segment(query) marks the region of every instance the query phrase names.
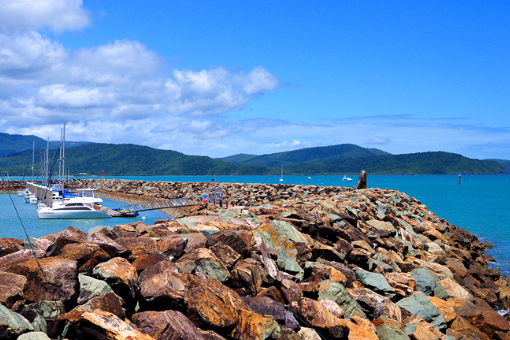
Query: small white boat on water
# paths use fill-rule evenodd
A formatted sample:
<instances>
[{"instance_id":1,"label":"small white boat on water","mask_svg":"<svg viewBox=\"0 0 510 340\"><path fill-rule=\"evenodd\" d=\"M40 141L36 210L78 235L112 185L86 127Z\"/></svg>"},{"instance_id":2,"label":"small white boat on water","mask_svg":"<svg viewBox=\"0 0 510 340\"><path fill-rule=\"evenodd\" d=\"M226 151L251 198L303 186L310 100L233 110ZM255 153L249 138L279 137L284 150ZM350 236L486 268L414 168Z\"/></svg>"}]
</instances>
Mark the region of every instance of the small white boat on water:
<instances>
[{"instance_id":1,"label":"small white boat on water","mask_svg":"<svg viewBox=\"0 0 510 340\"><path fill-rule=\"evenodd\" d=\"M282 182L284 181L283 174L283 165L281 168L281 179L280 177L279 181Z\"/></svg>"},{"instance_id":2,"label":"small white boat on water","mask_svg":"<svg viewBox=\"0 0 510 340\"><path fill-rule=\"evenodd\" d=\"M53 198L47 203L40 203L37 210L39 219L86 219L109 218L112 216L107 213L107 208L101 207L102 198L94 196L94 189L78 189L76 194L70 195L71 197L62 196L61 198Z\"/></svg>"},{"instance_id":3,"label":"small white boat on water","mask_svg":"<svg viewBox=\"0 0 510 340\"><path fill-rule=\"evenodd\" d=\"M352 178L348 177L344 175L344 178L343 176L342 181L352 181Z\"/></svg>"},{"instance_id":4,"label":"small white boat on water","mask_svg":"<svg viewBox=\"0 0 510 340\"><path fill-rule=\"evenodd\" d=\"M108 218L112 217L107 212L106 208L95 204L76 201L74 202L68 202L62 201L60 202L54 202L51 207L47 206L43 203L40 203L37 211L39 219L87 219Z\"/></svg>"}]
</instances>

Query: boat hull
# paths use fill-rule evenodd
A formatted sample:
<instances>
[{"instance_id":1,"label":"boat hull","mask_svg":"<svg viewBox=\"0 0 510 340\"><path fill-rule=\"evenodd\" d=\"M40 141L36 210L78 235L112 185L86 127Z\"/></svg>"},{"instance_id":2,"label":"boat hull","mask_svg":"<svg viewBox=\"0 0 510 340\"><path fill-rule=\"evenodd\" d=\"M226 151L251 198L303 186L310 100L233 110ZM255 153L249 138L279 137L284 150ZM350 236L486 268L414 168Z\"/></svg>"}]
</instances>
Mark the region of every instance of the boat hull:
<instances>
[{"instance_id":1,"label":"boat hull","mask_svg":"<svg viewBox=\"0 0 510 340\"><path fill-rule=\"evenodd\" d=\"M38 215L39 219L94 219L111 218L111 216L105 212L98 210L58 210L46 209L38 209Z\"/></svg>"}]
</instances>

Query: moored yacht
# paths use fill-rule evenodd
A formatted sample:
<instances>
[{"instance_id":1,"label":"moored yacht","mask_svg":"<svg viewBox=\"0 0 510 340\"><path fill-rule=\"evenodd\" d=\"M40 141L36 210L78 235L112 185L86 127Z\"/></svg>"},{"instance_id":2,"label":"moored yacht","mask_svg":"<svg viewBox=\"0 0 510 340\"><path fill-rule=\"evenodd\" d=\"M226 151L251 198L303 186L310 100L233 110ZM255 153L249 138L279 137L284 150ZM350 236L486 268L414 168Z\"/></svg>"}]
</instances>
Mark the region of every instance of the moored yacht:
<instances>
[{"instance_id":1,"label":"moored yacht","mask_svg":"<svg viewBox=\"0 0 510 340\"><path fill-rule=\"evenodd\" d=\"M39 219L87 219L108 218L112 217L107 213L107 209L97 204L82 202L74 200L75 201L68 201L62 200L62 201L54 201L50 207L43 203L39 203L37 211Z\"/></svg>"}]
</instances>

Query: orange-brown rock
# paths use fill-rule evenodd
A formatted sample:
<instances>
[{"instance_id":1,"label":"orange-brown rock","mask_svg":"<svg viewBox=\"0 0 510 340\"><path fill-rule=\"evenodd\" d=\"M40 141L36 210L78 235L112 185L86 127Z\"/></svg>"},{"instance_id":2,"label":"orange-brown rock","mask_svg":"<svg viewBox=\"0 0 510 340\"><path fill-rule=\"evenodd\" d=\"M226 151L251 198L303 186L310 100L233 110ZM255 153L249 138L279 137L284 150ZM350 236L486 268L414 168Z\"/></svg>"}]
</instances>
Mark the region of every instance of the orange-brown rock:
<instances>
[{"instance_id":1,"label":"orange-brown rock","mask_svg":"<svg viewBox=\"0 0 510 340\"><path fill-rule=\"evenodd\" d=\"M77 261L78 267L79 272L86 273L90 274L95 266L110 259L110 255L103 250L97 245L92 243L71 243L67 244L61 248L57 256L61 258Z\"/></svg>"},{"instance_id":2,"label":"orange-brown rock","mask_svg":"<svg viewBox=\"0 0 510 340\"><path fill-rule=\"evenodd\" d=\"M125 259L121 257L116 257L100 264L93 269L93 276L107 282L117 294L127 301L134 299L136 294L137 288L136 284L137 284L138 275L136 269Z\"/></svg>"},{"instance_id":3,"label":"orange-brown rock","mask_svg":"<svg viewBox=\"0 0 510 340\"><path fill-rule=\"evenodd\" d=\"M158 252L153 252L155 253L144 254L137 256L132 263L132 264L138 272L140 272L156 264L161 261L168 260L167 256Z\"/></svg>"},{"instance_id":4,"label":"orange-brown rock","mask_svg":"<svg viewBox=\"0 0 510 340\"><path fill-rule=\"evenodd\" d=\"M436 307L447 323L449 323L454 320L457 316L455 310L452 305L448 303L444 300L436 297L430 296L428 296L429 299L435 307Z\"/></svg>"},{"instance_id":5,"label":"orange-brown rock","mask_svg":"<svg viewBox=\"0 0 510 340\"><path fill-rule=\"evenodd\" d=\"M166 255L171 256L177 258L181 257L185 249L188 242L188 238L176 237L169 237L158 241L158 249Z\"/></svg>"},{"instance_id":6,"label":"orange-brown rock","mask_svg":"<svg viewBox=\"0 0 510 340\"><path fill-rule=\"evenodd\" d=\"M25 276L17 274L5 272L0 272L0 303L4 305L10 309L15 302L24 298L24 290L27 284L27 279Z\"/></svg>"},{"instance_id":7,"label":"orange-brown rock","mask_svg":"<svg viewBox=\"0 0 510 340\"><path fill-rule=\"evenodd\" d=\"M48 258L43 258L39 259L40 267L35 259L13 265L8 270L9 272L25 276L28 282L25 292L25 297L28 301L37 302L45 300L54 301L60 300L64 302L76 297L78 293L78 274L76 261L53 257Z\"/></svg>"},{"instance_id":8,"label":"orange-brown rock","mask_svg":"<svg viewBox=\"0 0 510 340\"><path fill-rule=\"evenodd\" d=\"M340 319L335 316L325 308L317 301L305 297L297 301L294 301L289 304L289 308L302 319L315 328L319 329L328 339L345 339L349 334L350 326L355 327L353 326L345 320Z\"/></svg>"},{"instance_id":9,"label":"orange-brown rock","mask_svg":"<svg viewBox=\"0 0 510 340\"><path fill-rule=\"evenodd\" d=\"M239 322L233 330L230 335L234 339L258 340L259 339L263 340L269 338L278 339L281 335L281 330L276 321L274 321L272 317L268 317L245 310L240 310L239 315Z\"/></svg>"},{"instance_id":10,"label":"orange-brown rock","mask_svg":"<svg viewBox=\"0 0 510 340\"><path fill-rule=\"evenodd\" d=\"M86 312L81 315L79 320L75 323L73 325L77 332L78 336L84 339L89 339L108 340L112 339L119 340L131 340L135 339L140 340L154 340L154 338L147 334L141 332L115 315L98 309L93 312Z\"/></svg>"},{"instance_id":11,"label":"orange-brown rock","mask_svg":"<svg viewBox=\"0 0 510 340\"><path fill-rule=\"evenodd\" d=\"M132 318L138 329L158 340L205 340L205 338L194 324L190 322L188 318L179 311L172 310L158 311L147 311L134 314Z\"/></svg>"},{"instance_id":12,"label":"orange-brown rock","mask_svg":"<svg viewBox=\"0 0 510 340\"><path fill-rule=\"evenodd\" d=\"M140 290L140 294L143 300L139 301L141 305L144 309L157 310L163 310L171 308L178 309L184 307L184 298L186 291L186 284L175 266L170 262L166 260L162 260L141 272L138 279Z\"/></svg>"},{"instance_id":13,"label":"orange-brown rock","mask_svg":"<svg viewBox=\"0 0 510 340\"><path fill-rule=\"evenodd\" d=\"M385 340L400 339L405 340L409 339L404 325L400 322L384 317L380 317L372 321L372 323L376 329L376 334L380 339Z\"/></svg>"}]
</instances>

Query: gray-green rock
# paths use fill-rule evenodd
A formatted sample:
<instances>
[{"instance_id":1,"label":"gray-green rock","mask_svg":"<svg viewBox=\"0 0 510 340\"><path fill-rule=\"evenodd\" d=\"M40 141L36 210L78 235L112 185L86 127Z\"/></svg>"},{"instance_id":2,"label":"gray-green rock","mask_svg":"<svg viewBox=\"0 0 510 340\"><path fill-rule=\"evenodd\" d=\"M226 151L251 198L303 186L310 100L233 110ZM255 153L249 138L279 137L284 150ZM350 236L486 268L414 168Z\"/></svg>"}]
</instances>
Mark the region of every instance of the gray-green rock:
<instances>
[{"instance_id":1,"label":"gray-green rock","mask_svg":"<svg viewBox=\"0 0 510 340\"><path fill-rule=\"evenodd\" d=\"M350 318L356 316L361 317L366 319L367 318L361 307L353 298L347 289L341 284L337 282L329 280L325 280L321 282L319 289L319 295L318 300L326 299L335 301L344 311L346 318Z\"/></svg>"},{"instance_id":2,"label":"gray-green rock","mask_svg":"<svg viewBox=\"0 0 510 340\"><path fill-rule=\"evenodd\" d=\"M446 323L443 317L429 299L425 293L421 292L415 292L414 294L397 302L397 305L407 310L413 314L413 315L422 317L426 321L437 327L438 329L442 330L446 328Z\"/></svg>"},{"instance_id":3,"label":"gray-green rock","mask_svg":"<svg viewBox=\"0 0 510 340\"><path fill-rule=\"evenodd\" d=\"M283 221L278 220L274 220L269 224L275 225L273 226L277 227L279 233L281 233L286 236L290 240L294 242L297 242L308 243L308 239L292 225L290 223Z\"/></svg>"},{"instance_id":4,"label":"gray-green rock","mask_svg":"<svg viewBox=\"0 0 510 340\"><path fill-rule=\"evenodd\" d=\"M20 335L18 338L18 340L52 340L43 332L30 332Z\"/></svg>"},{"instance_id":5,"label":"gray-green rock","mask_svg":"<svg viewBox=\"0 0 510 340\"><path fill-rule=\"evenodd\" d=\"M294 275L300 279L303 279L304 271L296 261L297 255L297 250L292 242L273 225L267 224L260 227L253 231L253 237L260 237L266 246L276 251L278 254L277 264L280 269Z\"/></svg>"},{"instance_id":6,"label":"gray-green rock","mask_svg":"<svg viewBox=\"0 0 510 340\"><path fill-rule=\"evenodd\" d=\"M24 317L20 314L12 311L3 305L0 304L0 329L2 332L0 335L3 337L15 337L23 333L33 331L34 329L30 322Z\"/></svg>"},{"instance_id":7,"label":"gray-green rock","mask_svg":"<svg viewBox=\"0 0 510 340\"><path fill-rule=\"evenodd\" d=\"M416 290L424 293L429 296L433 294L436 288L438 283L441 279L430 270L426 268L419 268L412 270L409 274L415 278L416 282Z\"/></svg>"},{"instance_id":8,"label":"gray-green rock","mask_svg":"<svg viewBox=\"0 0 510 340\"><path fill-rule=\"evenodd\" d=\"M395 292L394 288L389 285L384 275L378 273L374 273L363 270L356 271L356 276L360 282L362 282L364 286L380 294L385 295L391 294Z\"/></svg>"},{"instance_id":9,"label":"gray-green rock","mask_svg":"<svg viewBox=\"0 0 510 340\"><path fill-rule=\"evenodd\" d=\"M81 305L93 298L113 291L112 289L105 281L99 280L83 274L79 274L80 289L78 298L77 303Z\"/></svg>"}]
</instances>

